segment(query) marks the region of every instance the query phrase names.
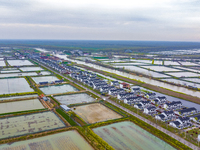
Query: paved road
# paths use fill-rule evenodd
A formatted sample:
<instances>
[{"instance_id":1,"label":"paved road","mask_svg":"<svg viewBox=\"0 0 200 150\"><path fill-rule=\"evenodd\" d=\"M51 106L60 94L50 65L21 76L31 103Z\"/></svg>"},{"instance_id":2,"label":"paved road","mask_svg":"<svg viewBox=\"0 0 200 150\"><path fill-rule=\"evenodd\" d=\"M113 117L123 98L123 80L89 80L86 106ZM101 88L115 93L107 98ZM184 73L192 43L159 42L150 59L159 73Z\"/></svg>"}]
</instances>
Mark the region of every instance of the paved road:
<instances>
[{"instance_id":1,"label":"paved road","mask_svg":"<svg viewBox=\"0 0 200 150\"><path fill-rule=\"evenodd\" d=\"M40 64L40 65L45 67L53 72L57 73L58 74L64 78L68 80L77 84L77 85L98 96L112 104L120 108L126 112L134 116L147 123L163 132L177 140L191 148L195 150L200 150L200 148L199 148L193 144L187 141L171 132L161 127L145 118L127 109L116 103L111 100L110 100L106 97L104 97L101 95L87 88L80 84L75 81L74 81L60 73L57 72L46 66L42 64Z\"/></svg>"}]
</instances>

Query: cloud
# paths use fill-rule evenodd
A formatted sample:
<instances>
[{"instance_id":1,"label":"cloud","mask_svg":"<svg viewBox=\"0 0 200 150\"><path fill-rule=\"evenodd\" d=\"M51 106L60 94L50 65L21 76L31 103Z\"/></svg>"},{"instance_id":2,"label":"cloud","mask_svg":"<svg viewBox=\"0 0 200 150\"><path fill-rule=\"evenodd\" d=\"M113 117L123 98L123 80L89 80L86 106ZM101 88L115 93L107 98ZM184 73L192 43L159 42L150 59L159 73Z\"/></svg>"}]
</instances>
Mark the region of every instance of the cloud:
<instances>
[{"instance_id":1,"label":"cloud","mask_svg":"<svg viewBox=\"0 0 200 150\"><path fill-rule=\"evenodd\" d=\"M7 32L11 36L20 37L20 35L13 35L23 31L24 38L27 31L28 37L31 37L31 33L35 30L34 37L38 34L38 38L41 37L40 31L44 30L42 37L52 36L49 38L59 38L63 37L63 33L67 34L70 33L68 39L73 38L76 34L77 39L82 38L82 34L79 35L76 31L87 34L87 38L96 36L96 38L105 36L106 37L111 37L120 39L122 37L129 39L148 39L146 38L155 40L160 38L167 39L178 39L178 37L182 39L186 32L188 37L192 37L192 34L196 33L193 40L200 40L197 35L198 35L200 27L200 16L199 18L200 10L200 2L195 0L181 0L183 1L175 0L142 0L138 1L128 0L103 0L99 1L89 0L75 0L71 1L65 0L14 0L0 0L0 27L2 27L8 31L12 29L13 33ZM54 37L46 31L52 32L52 28L54 31ZM92 36L91 32L96 34ZM4 29L0 29L1 32ZM25 29L26 26L26 33Z\"/></svg>"}]
</instances>

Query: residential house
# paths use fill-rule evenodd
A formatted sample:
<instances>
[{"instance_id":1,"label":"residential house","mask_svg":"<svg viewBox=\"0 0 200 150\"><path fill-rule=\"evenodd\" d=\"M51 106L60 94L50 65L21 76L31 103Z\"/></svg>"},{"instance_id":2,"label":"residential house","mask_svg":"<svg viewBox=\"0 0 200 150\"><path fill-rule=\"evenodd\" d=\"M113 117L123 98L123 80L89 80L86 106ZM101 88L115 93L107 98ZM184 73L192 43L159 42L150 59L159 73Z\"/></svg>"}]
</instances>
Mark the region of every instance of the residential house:
<instances>
[{"instance_id":1,"label":"residential house","mask_svg":"<svg viewBox=\"0 0 200 150\"><path fill-rule=\"evenodd\" d=\"M190 108L184 109L177 111L175 111L175 114L181 116L188 116L196 114L198 112L196 108L192 107Z\"/></svg>"},{"instance_id":2,"label":"residential house","mask_svg":"<svg viewBox=\"0 0 200 150\"><path fill-rule=\"evenodd\" d=\"M111 86L119 86L120 85L118 81L111 81L110 85L111 83Z\"/></svg>"},{"instance_id":3,"label":"residential house","mask_svg":"<svg viewBox=\"0 0 200 150\"><path fill-rule=\"evenodd\" d=\"M142 110L143 108L141 104L135 104L134 107L138 109Z\"/></svg>"},{"instance_id":4,"label":"residential house","mask_svg":"<svg viewBox=\"0 0 200 150\"><path fill-rule=\"evenodd\" d=\"M132 88L133 93L135 94L139 94L141 92L140 88Z\"/></svg>"},{"instance_id":5,"label":"residential house","mask_svg":"<svg viewBox=\"0 0 200 150\"><path fill-rule=\"evenodd\" d=\"M130 85L127 83L124 82L120 84L120 88L130 88Z\"/></svg>"},{"instance_id":6,"label":"residential house","mask_svg":"<svg viewBox=\"0 0 200 150\"><path fill-rule=\"evenodd\" d=\"M190 117L190 121L191 120L197 123L200 123L200 114L193 116Z\"/></svg>"},{"instance_id":7,"label":"residential house","mask_svg":"<svg viewBox=\"0 0 200 150\"><path fill-rule=\"evenodd\" d=\"M146 93L145 96L146 98L151 99L151 100L156 99L156 93Z\"/></svg>"},{"instance_id":8,"label":"residential house","mask_svg":"<svg viewBox=\"0 0 200 150\"><path fill-rule=\"evenodd\" d=\"M163 106L163 108L168 109L177 109L182 107L182 102L180 101L173 101L170 103L165 103Z\"/></svg>"},{"instance_id":9,"label":"residential house","mask_svg":"<svg viewBox=\"0 0 200 150\"><path fill-rule=\"evenodd\" d=\"M149 106L151 107L144 108L144 113L149 114L156 112L156 109L158 109L154 106Z\"/></svg>"}]
</instances>

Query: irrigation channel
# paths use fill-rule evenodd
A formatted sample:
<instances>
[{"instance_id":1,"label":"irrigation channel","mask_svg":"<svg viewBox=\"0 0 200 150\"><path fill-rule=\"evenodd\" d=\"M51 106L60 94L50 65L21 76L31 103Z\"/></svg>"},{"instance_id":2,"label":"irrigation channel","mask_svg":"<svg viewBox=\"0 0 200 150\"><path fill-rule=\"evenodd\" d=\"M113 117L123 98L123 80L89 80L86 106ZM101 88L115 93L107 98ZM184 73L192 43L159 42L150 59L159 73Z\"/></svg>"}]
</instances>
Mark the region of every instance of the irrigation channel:
<instances>
[{"instance_id":1,"label":"irrigation channel","mask_svg":"<svg viewBox=\"0 0 200 150\"><path fill-rule=\"evenodd\" d=\"M117 104L111 100L108 99L108 97L103 96L89 89L74 81L70 79L65 76L64 76L60 73L59 73L48 67L42 64L39 64L42 66L48 69L57 74L58 74L64 78L70 81L71 82L73 82L77 84L77 85L98 96L119 108L132 115L147 123L152 126L158 129L168 135L181 142L182 143L195 150L198 150L199 148L193 144L176 135L165 129L152 122L129 110L125 108L120 105Z\"/></svg>"}]
</instances>

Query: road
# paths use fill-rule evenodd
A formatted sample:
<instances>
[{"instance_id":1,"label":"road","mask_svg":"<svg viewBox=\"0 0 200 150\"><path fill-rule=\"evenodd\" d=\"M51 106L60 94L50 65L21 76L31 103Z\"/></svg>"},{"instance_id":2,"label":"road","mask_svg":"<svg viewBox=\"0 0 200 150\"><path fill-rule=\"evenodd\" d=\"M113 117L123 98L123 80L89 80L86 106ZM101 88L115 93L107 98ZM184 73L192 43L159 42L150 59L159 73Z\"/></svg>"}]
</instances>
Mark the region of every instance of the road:
<instances>
[{"instance_id":1,"label":"road","mask_svg":"<svg viewBox=\"0 0 200 150\"><path fill-rule=\"evenodd\" d=\"M150 125L158 129L168 135L181 142L182 143L195 150L200 150L200 148L199 148L193 144L187 141L171 132L163 128L143 117L142 117L139 115L131 111L116 103L111 100L108 99L108 98L101 95L87 88L80 84L75 81L74 81L60 73L59 73L48 67L38 62L40 65L48 69L57 74L58 74L64 78L70 81L71 82L73 82L77 84L77 85L98 96L119 108L128 113L136 117Z\"/></svg>"}]
</instances>

